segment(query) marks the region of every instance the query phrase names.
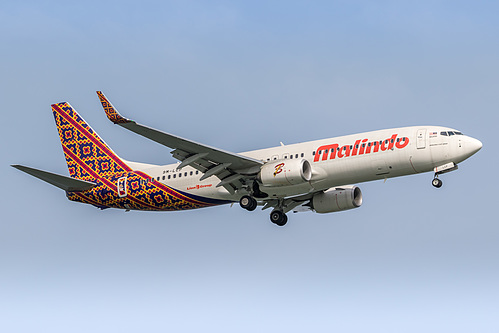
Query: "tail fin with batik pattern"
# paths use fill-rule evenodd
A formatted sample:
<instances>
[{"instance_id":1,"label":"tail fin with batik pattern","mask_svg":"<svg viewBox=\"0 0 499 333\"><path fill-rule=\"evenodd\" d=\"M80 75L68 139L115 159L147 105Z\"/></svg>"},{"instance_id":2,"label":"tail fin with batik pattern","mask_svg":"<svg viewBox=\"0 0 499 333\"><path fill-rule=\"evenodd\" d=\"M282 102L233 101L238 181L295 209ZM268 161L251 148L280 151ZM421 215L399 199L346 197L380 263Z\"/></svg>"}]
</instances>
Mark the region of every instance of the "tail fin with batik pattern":
<instances>
[{"instance_id":1,"label":"tail fin with batik pattern","mask_svg":"<svg viewBox=\"0 0 499 333\"><path fill-rule=\"evenodd\" d=\"M108 177L118 173L127 172L131 170L128 165L115 154L112 150L70 105L69 103L64 102L52 105L52 109L58 131L68 167L70 175L73 178L93 182L102 177Z\"/></svg>"}]
</instances>

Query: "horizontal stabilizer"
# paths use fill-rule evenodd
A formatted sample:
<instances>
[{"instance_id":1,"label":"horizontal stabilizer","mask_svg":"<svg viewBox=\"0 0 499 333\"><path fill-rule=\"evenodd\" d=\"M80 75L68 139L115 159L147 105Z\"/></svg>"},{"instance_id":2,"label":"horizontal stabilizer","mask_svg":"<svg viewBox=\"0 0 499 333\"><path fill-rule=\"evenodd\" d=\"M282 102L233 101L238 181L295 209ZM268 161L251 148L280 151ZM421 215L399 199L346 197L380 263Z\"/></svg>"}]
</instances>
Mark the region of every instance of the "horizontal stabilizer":
<instances>
[{"instance_id":1,"label":"horizontal stabilizer","mask_svg":"<svg viewBox=\"0 0 499 333\"><path fill-rule=\"evenodd\" d=\"M90 189L97 185L94 183L65 176L56 174L49 172L36 169L20 165L10 165L13 167L29 174L57 187L69 192L78 191L85 191Z\"/></svg>"}]
</instances>

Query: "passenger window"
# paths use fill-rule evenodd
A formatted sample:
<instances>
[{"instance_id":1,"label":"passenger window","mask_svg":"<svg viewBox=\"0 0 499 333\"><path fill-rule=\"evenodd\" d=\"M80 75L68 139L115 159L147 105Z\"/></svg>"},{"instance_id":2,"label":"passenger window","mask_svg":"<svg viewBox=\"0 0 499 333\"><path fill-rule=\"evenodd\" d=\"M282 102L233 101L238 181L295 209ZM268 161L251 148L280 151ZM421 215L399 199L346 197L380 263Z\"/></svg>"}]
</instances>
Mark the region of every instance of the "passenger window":
<instances>
[{"instance_id":1,"label":"passenger window","mask_svg":"<svg viewBox=\"0 0 499 333\"><path fill-rule=\"evenodd\" d=\"M190 171L190 176L194 175L193 174L193 171Z\"/></svg>"},{"instance_id":2,"label":"passenger window","mask_svg":"<svg viewBox=\"0 0 499 333\"><path fill-rule=\"evenodd\" d=\"M163 180L165 180L165 176L163 174L162 179Z\"/></svg>"},{"instance_id":3,"label":"passenger window","mask_svg":"<svg viewBox=\"0 0 499 333\"><path fill-rule=\"evenodd\" d=\"M195 174L198 175L199 171L196 171Z\"/></svg>"},{"instance_id":4,"label":"passenger window","mask_svg":"<svg viewBox=\"0 0 499 333\"><path fill-rule=\"evenodd\" d=\"M178 176L179 178L182 177L182 173L179 173Z\"/></svg>"},{"instance_id":5,"label":"passenger window","mask_svg":"<svg viewBox=\"0 0 499 333\"><path fill-rule=\"evenodd\" d=\"M290 159L293 159L293 155L290 155Z\"/></svg>"},{"instance_id":6,"label":"passenger window","mask_svg":"<svg viewBox=\"0 0 499 333\"><path fill-rule=\"evenodd\" d=\"M304 153L301 153L301 157L304 157Z\"/></svg>"},{"instance_id":7,"label":"passenger window","mask_svg":"<svg viewBox=\"0 0 499 333\"><path fill-rule=\"evenodd\" d=\"M168 179L171 179L171 175L168 175Z\"/></svg>"},{"instance_id":8,"label":"passenger window","mask_svg":"<svg viewBox=\"0 0 499 333\"><path fill-rule=\"evenodd\" d=\"M188 173L186 172L185 171L184 176L187 177Z\"/></svg>"},{"instance_id":9,"label":"passenger window","mask_svg":"<svg viewBox=\"0 0 499 333\"><path fill-rule=\"evenodd\" d=\"M312 155L315 156L315 151L313 151Z\"/></svg>"},{"instance_id":10,"label":"passenger window","mask_svg":"<svg viewBox=\"0 0 499 333\"><path fill-rule=\"evenodd\" d=\"M295 158L298 158L298 154L297 155L296 153Z\"/></svg>"}]
</instances>

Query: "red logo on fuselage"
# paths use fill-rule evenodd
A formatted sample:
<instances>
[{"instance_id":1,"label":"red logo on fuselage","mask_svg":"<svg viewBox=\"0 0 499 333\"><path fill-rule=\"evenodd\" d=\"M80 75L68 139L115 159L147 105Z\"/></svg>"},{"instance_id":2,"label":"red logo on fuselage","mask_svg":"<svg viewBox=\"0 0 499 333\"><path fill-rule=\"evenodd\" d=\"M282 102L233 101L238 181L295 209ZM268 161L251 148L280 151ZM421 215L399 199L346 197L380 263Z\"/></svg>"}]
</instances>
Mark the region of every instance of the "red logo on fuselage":
<instances>
[{"instance_id":1,"label":"red logo on fuselage","mask_svg":"<svg viewBox=\"0 0 499 333\"><path fill-rule=\"evenodd\" d=\"M397 134L393 134L390 138L382 141L374 141L368 142L368 139L358 140L352 145L345 145L340 147L339 144L335 144L325 145L318 148L315 153L314 162L318 162L320 160L324 161L330 159L341 158L345 157L375 153L380 151L393 150L394 148L401 149L407 146L410 138L404 137L397 139Z\"/></svg>"}]
</instances>

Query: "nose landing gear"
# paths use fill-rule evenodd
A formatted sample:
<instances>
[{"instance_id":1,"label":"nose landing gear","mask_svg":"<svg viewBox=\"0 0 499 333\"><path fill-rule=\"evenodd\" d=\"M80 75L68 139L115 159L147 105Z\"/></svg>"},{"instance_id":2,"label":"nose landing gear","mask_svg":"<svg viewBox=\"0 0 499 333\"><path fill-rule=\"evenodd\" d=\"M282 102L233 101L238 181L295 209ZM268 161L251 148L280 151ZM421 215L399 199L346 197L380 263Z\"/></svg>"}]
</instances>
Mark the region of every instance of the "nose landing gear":
<instances>
[{"instance_id":1,"label":"nose landing gear","mask_svg":"<svg viewBox=\"0 0 499 333\"><path fill-rule=\"evenodd\" d=\"M432 181L432 185L436 188L438 188L442 187L443 183L438 177L438 175L435 175L435 177Z\"/></svg>"},{"instance_id":2,"label":"nose landing gear","mask_svg":"<svg viewBox=\"0 0 499 333\"><path fill-rule=\"evenodd\" d=\"M458 169L458 165L452 162L450 162L443 165L435 167L434 170L435 171L434 178L432 181L432 185L437 188L443 187L442 186L442 182L438 177L439 175L453 171Z\"/></svg>"}]
</instances>

